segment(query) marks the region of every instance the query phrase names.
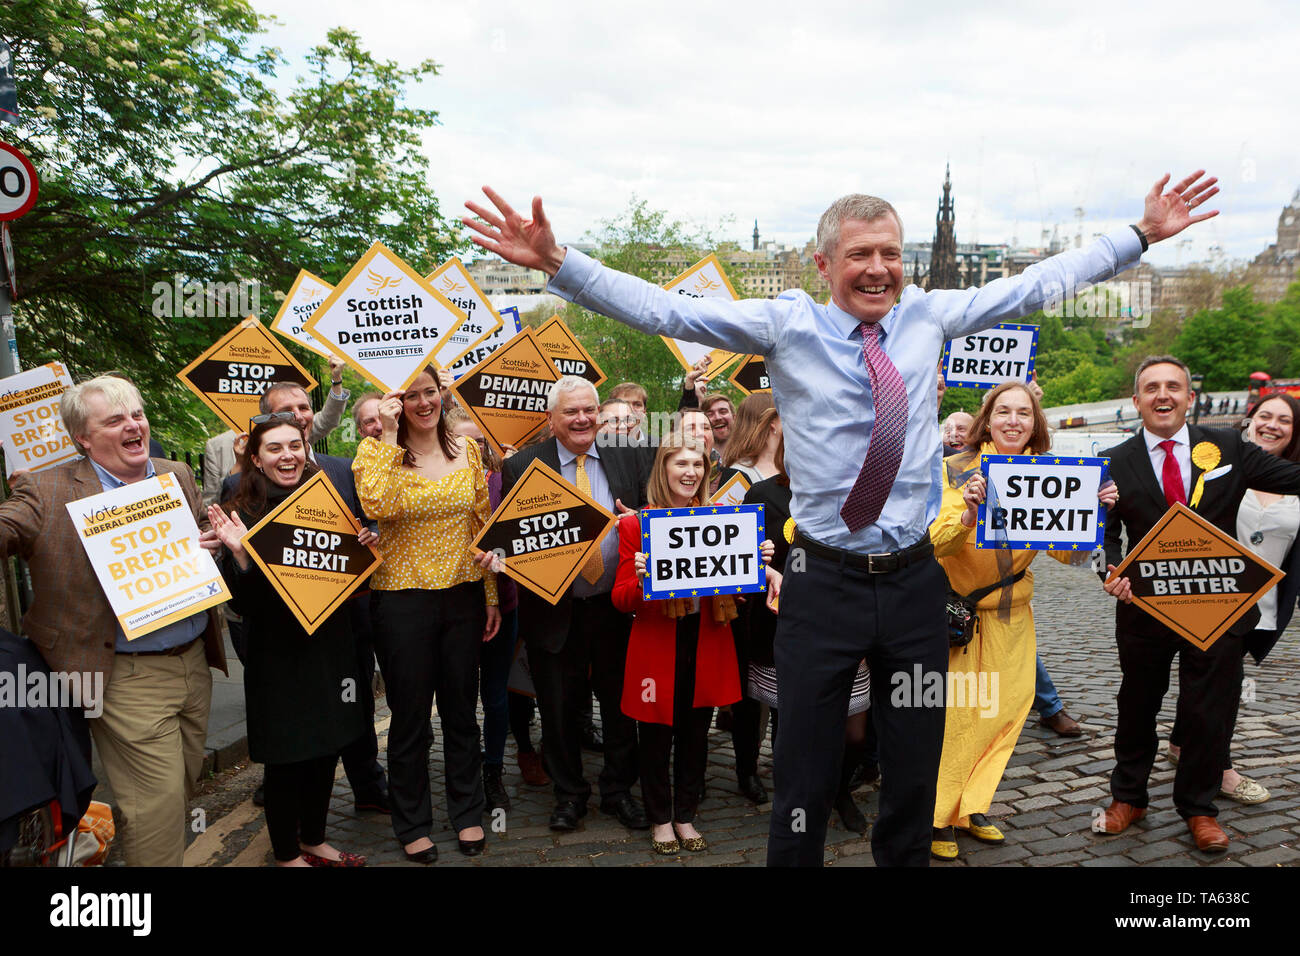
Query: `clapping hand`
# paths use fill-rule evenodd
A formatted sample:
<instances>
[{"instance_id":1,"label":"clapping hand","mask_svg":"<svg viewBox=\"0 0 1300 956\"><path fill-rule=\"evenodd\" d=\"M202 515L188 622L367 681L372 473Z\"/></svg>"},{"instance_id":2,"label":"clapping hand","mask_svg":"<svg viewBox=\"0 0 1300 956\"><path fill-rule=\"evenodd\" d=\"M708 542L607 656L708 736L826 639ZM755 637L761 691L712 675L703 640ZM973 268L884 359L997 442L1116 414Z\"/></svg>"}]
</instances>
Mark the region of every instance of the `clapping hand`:
<instances>
[{"instance_id":1,"label":"clapping hand","mask_svg":"<svg viewBox=\"0 0 1300 956\"><path fill-rule=\"evenodd\" d=\"M250 565L250 559L242 544L242 538L249 532L235 510L228 515L219 505L209 505L208 513L210 528L221 544L227 548L240 568L245 571Z\"/></svg>"}]
</instances>

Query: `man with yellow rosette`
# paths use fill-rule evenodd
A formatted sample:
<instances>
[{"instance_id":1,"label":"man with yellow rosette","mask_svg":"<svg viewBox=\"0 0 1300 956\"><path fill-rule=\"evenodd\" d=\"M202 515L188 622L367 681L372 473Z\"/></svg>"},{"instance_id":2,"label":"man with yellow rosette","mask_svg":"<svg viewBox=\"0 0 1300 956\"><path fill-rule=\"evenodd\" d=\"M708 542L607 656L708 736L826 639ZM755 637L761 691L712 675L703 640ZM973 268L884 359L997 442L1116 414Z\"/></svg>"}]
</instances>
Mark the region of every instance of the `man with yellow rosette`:
<instances>
[{"instance_id":1,"label":"man with yellow rosette","mask_svg":"<svg viewBox=\"0 0 1300 956\"><path fill-rule=\"evenodd\" d=\"M1219 789L1240 694L1244 637L1253 631L1259 612L1254 606L1206 650L1193 645L1133 603L1130 579L1112 576L1103 587L1117 599L1116 638L1123 678L1119 695L1111 805L1093 827L1108 834L1120 833L1147 813L1147 781L1158 747L1155 723L1168 685L1171 661L1179 655L1178 719L1185 741L1174 782L1173 799L1201 851L1226 851L1229 839L1217 822L1214 799ZM1186 414L1194 399L1187 366L1176 357L1158 356L1146 358L1136 373L1134 400L1144 428L1123 444L1104 453L1121 495L1106 526L1105 548L1109 574L1121 563L1121 522L1132 549L1176 502L1184 504L1235 539L1238 508L1247 488L1282 494L1300 494L1300 465L1274 456L1243 440L1237 431L1202 428L1186 424Z\"/></svg>"}]
</instances>

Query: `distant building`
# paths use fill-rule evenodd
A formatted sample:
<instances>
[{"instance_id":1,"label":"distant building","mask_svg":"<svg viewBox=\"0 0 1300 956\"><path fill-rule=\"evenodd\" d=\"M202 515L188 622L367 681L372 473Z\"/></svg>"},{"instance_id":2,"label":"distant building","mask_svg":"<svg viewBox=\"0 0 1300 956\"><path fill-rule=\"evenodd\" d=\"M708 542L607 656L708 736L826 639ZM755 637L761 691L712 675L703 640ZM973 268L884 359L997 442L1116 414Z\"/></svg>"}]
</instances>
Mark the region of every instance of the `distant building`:
<instances>
[{"instance_id":1,"label":"distant building","mask_svg":"<svg viewBox=\"0 0 1300 956\"><path fill-rule=\"evenodd\" d=\"M548 277L544 272L523 267L495 258L477 260L467 265L466 270L488 298L504 295L534 295L544 293Z\"/></svg>"},{"instance_id":2,"label":"distant building","mask_svg":"<svg viewBox=\"0 0 1300 956\"><path fill-rule=\"evenodd\" d=\"M926 283L927 290L942 289L957 289L963 287L962 278L957 259L957 249L955 235L955 221L949 168L946 164L941 198L936 218L936 225L930 260L930 268Z\"/></svg>"},{"instance_id":3,"label":"distant building","mask_svg":"<svg viewBox=\"0 0 1300 956\"><path fill-rule=\"evenodd\" d=\"M1284 208L1279 215L1277 231L1277 240L1257 256L1247 268L1246 279L1253 286L1255 299L1264 302L1277 302L1284 296L1289 285L1300 280L1300 193L1298 189L1290 204Z\"/></svg>"}]
</instances>

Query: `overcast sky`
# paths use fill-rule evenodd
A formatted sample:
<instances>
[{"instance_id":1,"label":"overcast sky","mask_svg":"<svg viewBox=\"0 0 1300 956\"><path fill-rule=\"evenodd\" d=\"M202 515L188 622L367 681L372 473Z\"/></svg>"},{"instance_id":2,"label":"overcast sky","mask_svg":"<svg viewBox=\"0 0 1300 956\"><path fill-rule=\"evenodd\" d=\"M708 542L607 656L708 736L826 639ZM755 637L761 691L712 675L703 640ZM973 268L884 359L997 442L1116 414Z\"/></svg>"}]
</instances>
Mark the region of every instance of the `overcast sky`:
<instances>
[{"instance_id":1,"label":"overcast sky","mask_svg":"<svg viewBox=\"0 0 1300 956\"><path fill-rule=\"evenodd\" d=\"M1216 245L1228 259L1250 259L1275 238L1278 214L1300 187L1295 68L1300 39L1295 4L1242 1L1227 4L1042 3L858 2L618 2L482 0L432 5L420 0L251 0L255 8L283 20L265 38L295 60L335 24L355 30L374 54L409 66L429 56L441 64L441 76L412 89L413 104L439 110L442 124L426 135L431 187L449 215L488 182L521 207L540 193L561 241L575 238L626 208L633 193L676 218L710 223L734 216L726 235L747 247L755 218L764 239L803 244L829 200L852 191L880 194L899 208L908 240L931 238L945 162L951 163L959 241L1037 243L1044 227L1075 236L1081 206L1084 238L1138 219L1142 196L1161 173L1184 174L1202 166L1221 178L1220 216L1147 253L1156 265L1206 260Z\"/></svg>"}]
</instances>

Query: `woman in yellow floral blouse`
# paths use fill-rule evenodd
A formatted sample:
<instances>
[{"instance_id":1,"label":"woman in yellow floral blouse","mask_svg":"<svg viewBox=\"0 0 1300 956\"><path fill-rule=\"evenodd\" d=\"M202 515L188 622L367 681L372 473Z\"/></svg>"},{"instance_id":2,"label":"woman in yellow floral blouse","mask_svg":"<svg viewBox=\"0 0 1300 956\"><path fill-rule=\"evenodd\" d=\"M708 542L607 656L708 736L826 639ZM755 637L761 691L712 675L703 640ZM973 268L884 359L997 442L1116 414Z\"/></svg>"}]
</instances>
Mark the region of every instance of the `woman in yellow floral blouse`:
<instances>
[{"instance_id":1,"label":"woman in yellow floral blouse","mask_svg":"<svg viewBox=\"0 0 1300 956\"><path fill-rule=\"evenodd\" d=\"M472 856L482 852L485 840L482 819L484 804L476 707L480 643L494 638L499 625L495 576L474 564L470 544L490 517L488 490L476 442L455 438L442 420L440 393L434 369L428 368L403 392L388 393L379 403L382 437L362 440L353 463L359 499L367 515L377 521L383 562L371 578L371 612L375 644L392 716L387 743L393 828L409 860L428 864L436 860L428 769L429 717L435 696L444 736L445 778L449 817L458 834L459 851Z\"/></svg>"}]
</instances>

